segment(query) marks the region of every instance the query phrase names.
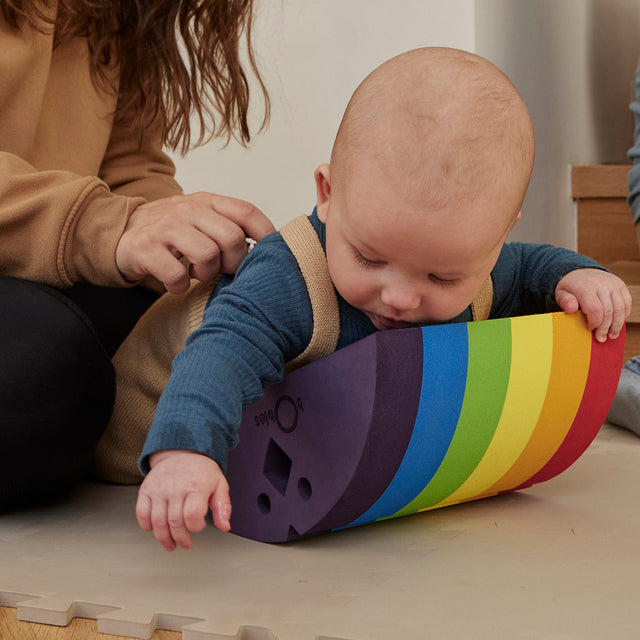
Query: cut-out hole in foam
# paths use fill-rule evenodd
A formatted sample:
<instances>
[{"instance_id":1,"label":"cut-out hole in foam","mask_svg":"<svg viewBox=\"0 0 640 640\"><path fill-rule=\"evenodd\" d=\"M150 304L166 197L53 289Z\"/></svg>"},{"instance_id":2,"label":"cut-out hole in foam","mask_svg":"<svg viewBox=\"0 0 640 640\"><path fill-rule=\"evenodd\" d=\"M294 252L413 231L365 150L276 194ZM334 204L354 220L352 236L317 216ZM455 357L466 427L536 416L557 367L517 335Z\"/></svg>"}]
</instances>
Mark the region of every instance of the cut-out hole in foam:
<instances>
[{"instance_id":1,"label":"cut-out hole in foam","mask_svg":"<svg viewBox=\"0 0 640 640\"><path fill-rule=\"evenodd\" d=\"M291 471L292 462L290 457L284 451L273 439L270 439L266 452L263 471L264 475L278 492L283 496L286 494L288 484Z\"/></svg>"},{"instance_id":2,"label":"cut-out hole in foam","mask_svg":"<svg viewBox=\"0 0 640 640\"><path fill-rule=\"evenodd\" d=\"M309 500L312 495L312 487L310 481L305 477L301 477L298 481L298 490L300 497L304 500Z\"/></svg>"},{"instance_id":3,"label":"cut-out hole in foam","mask_svg":"<svg viewBox=\"0 0 640 640\"><path fill-rule=\"evenodd\" d=\"M266 493L261 493L257 499L257 505L260 512L265 515L269 514L271 510L271 502L269 497Z\"/></svg>"}]
</instances>

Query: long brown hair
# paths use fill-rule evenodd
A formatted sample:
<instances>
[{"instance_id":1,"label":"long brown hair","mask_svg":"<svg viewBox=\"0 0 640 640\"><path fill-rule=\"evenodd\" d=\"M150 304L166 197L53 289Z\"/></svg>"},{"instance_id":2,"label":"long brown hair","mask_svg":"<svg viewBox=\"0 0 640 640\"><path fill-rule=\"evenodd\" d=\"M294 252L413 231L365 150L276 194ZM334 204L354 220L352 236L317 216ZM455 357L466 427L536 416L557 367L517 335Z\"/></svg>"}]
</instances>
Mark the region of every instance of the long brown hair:
<instances>
[{"instance_id":1,"label":"long brown hair","mask_svg":"<svg viewBox=\"0 0 640 640\"><path fill-rule=\"evenodd\" d=\"M167 145L184 153L192 146L193 138L191 119L192 114L199 125L199 134L193 146L198 146L214 137L223 136L227 143L233 135L244 146L251 138L248 116L250 89L249 81L241 62L241 46L244 39L246 65L255 78L264 103L264 115L260 130L268 123L270 107L268 94L258 70L252 44L253 0L59 0L56 18L51 19L50 0L0 0L0 10L7 23L18 30L25 22L41 31L55 23L54 47L74 36L86 37L89 44L91 72L95 82L108 86L110 67L119 66L119 114L136 114L131 124L144 125L158 116L164 124L164 140Z\"/></svg>"}]
</instances>

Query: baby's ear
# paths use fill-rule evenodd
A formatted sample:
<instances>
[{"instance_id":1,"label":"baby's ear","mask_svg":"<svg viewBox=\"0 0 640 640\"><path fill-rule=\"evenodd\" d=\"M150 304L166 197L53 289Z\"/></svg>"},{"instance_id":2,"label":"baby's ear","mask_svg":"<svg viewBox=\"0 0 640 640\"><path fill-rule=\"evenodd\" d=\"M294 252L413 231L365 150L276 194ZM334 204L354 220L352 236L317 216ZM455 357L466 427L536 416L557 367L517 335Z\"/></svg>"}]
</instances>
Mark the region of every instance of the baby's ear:
<instances>
[{"instance_id":1,"label":"baby's ear","mask_svg":"<svg viewBox=\"0 0 640 640\"><path fill-rule=\"evenodd\" d=\"M522 217L522 212L520 211L518 211L517 216L516 216L514 221L513 221L511 229L512 228L516 225L516 224Z\"/></svg>"},{"instance_id":2,"label":"baby's ear","mask_svg":"<svg viewBox=\"0 0 640 640\"><path fill-rule=\"evenodd\" d=\"M317 201L317 214L322 223L326 223L327 214L331 192L330 177L330 166L328 163L324 163L315 170L314 175L316 185Z\"/></svg>"}]
</instances>

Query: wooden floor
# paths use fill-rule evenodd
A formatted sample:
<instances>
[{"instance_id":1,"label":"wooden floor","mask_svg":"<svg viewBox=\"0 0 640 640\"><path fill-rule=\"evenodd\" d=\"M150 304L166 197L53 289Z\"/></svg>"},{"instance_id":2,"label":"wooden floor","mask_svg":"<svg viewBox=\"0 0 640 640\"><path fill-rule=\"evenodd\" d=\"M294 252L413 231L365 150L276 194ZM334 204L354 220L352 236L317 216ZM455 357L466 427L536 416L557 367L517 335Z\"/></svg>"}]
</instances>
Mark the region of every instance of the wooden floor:
<instances>
[{"instance_id":1,"label":"wooden floor","mask_svg":"<svg viewBox=\"0 0 640 640\"><path fill-rule=\"evenodd\" d=\"M0 639L5 640L130 640L130 637L109 635L98 633L96 621L75 617L67 627L62 627L24 622L17 619L16 608L0 607ZM183 633L170 631L158 630L152 635L152 640L181 640Z\"/></svg>"}]
</instances>

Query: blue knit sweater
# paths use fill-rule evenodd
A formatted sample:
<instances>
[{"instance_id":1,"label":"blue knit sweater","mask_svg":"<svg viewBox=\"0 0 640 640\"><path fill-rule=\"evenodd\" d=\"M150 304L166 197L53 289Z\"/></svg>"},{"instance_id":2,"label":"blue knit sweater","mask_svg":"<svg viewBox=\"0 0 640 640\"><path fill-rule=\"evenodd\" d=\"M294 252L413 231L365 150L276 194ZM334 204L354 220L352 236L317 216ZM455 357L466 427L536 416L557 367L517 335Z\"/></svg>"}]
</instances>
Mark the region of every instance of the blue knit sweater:
<instances>
[{"instance_id":1,"label":"blue knit sweater","mask_svg":"<svg viewBox=\"0 0 640 640\"><path fill-rule=\"evenodd\" d=\"M170 379L159 403L140 461L140 468L145 475L149 471L148 456L154 452L169 449L193 450L211 457L225 470L228 450L235 446L243 408L260 398L264 387L280 382L284 375L284 363L298 356L309 343L313 330L312 308L304 280L294 257L279 233L274 233L257 244L244 261L234 277L225 276L209 298L203 317L202 326L190 335L185 348L174 360ZM505 317L556 310L554 292L559 279L576 268L600 266L590 259L567 250L547 245L511 243L505 244L492 274L494 294L490 318ZM340 323L339 349L373 333L377 330L365 314L352 306L338 295ZM309 218L325 250L325 228L314 211ZM469 308L449 322L467 322L473 319Z\"/></svg>"}]
</instances>

